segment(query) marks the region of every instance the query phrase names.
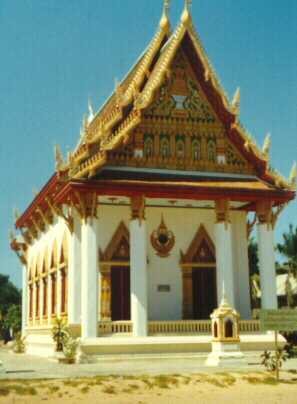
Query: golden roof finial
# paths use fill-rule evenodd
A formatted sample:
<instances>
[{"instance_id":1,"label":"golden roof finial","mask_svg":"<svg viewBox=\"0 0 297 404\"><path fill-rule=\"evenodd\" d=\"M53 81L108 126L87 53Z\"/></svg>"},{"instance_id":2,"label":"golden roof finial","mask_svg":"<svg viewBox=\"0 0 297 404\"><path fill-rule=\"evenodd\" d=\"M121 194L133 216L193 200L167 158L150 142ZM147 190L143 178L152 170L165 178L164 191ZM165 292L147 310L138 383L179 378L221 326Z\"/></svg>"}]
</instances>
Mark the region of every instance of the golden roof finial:
<instances>
[{"instance_id":1,"label":"golden roof finial","mask_svg":"<svg viewBox=\"0 0 297 404\"><path fill-rule=\"evenodd\" d=\"M165 30L165 29L169 28L170 24L169 17L170 4L170 0L164 0L163 11L163 13L160 22L160 28Z\"/></svg>"},{"instance_id":2,"label":"golden roof finial","mask_svg":"<svg viewBox=\"0 0 297 404\"><path fill-rule=\"evenodd\" d=\"M64 163L64 161L61 149L59 145L57 143L54 147L54 152L56 163L56 170L59 171Z\"/></svg>"},{"instance_id":3,"label":"golden roof finial","mask_svg":"<svg viewBox=\"0 0 297 404\"><path fill-rule=\"evenodd\" d=\"M20 218L21 214L18 208L16 207L14 207L13 210L13 216L15 221L16 221Z\"/></svg>"},{"instance_id":4,"label":"golden roof finial","mask_svg":"<svg viewBox=\"0 0 297 404\"><path fill-rule=\"evenodd\" d=\"M289 178L289 182L291 186L295 189L296 189L297 179L297 166L295 161L293 164Z\"/></svg>"},{"instance_id":5,"label":"golden roof finial","mask_svg":"<svg viewBox=\"0 0 297 404\"><path fill-rule=\"evenodd\" d=\"M265 138L264 141L262 149L263 154L267 157L269 157L271 145L271 137L270 133L268 133Z\"/></svg>"},{"instance_id":6,"label":"golden roof finial","mask_svg":"<svg viewBox=\"0 0 297 404\"><path fill-rule=\"evenodd\" d=\"M239 87L237 88L232 101L232 107L235 114L238 115L240 114L240 110L241 92Z\"/></svg>"},{"instance_id":7,"label":"golden roof finial","mask_svg":"<svg viewBox=\"0 0 297 404\"><path fill-rule=\"evenodd\" d=\"M192 0L185 0L185 3L183 12L181 18L181 20L183 24L187 24L191 19L191 12Z\"/></svg>"},{"instance_id":8,"label":"golden roof finial","mask_svg":"<svg viewBox=\"0 0 297 404\"><path fill-rule=\"evenodd\" d=\"M94 117L95 116L93 107L91 98L89 96L88 101L88 113L89 111L88 118L88 123L91 123Z\"/></svg>"},{"instance_id":9,"label":"golden roof finial","mask_svg":"<svg viewBox=\"0 0 297 404\"><path fill-rule=\"evenodd\" d=\"M15 239L16 237L13 229L10 229L9 232L9 241L12 243Z\"/></svg>"}]
</instances>

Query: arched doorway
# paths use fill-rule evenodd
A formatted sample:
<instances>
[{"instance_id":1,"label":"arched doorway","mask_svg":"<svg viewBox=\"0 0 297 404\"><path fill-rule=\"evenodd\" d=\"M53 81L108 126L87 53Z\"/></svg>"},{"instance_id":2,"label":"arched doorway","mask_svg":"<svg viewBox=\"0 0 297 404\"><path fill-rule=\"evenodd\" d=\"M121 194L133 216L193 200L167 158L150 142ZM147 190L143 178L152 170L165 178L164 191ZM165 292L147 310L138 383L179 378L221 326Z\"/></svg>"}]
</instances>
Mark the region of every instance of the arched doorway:
<instances>
[{"instance_id":1,"label":"arched doorway","mask_svg":"<svg viewBox=\"0 0 297 404\"><path fill-rule=\"evenodd\" d=\"M121 321L130 320L131 316L130 279L130 255L129 232L124 222L121 222L104 252L100 251L101 290L101 319L104 320Z\"/></svg>"},{"instance_id":2,"label":"arched doorway","mask_svg":"<svg viewBox=\"0 0 297 404\"><path fill-rule=\"evenodd\" d=\"M201 225L185 255L181 251L181 263L183 278L183 319L208 319L213 310L217 307L216 267L215 252L215 248L213 243L203 225Z\"/></svg>"}]
</instances>

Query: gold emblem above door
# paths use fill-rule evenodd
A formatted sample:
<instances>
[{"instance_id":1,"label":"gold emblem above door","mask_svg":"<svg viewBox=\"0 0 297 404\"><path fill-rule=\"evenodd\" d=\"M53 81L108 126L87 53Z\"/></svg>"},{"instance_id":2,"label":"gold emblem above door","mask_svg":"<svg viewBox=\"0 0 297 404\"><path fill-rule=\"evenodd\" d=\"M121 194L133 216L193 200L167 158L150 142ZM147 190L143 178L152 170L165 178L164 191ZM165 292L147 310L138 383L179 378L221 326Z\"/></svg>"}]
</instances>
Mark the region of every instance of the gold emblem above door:
<instances>
[{"instance_id":1,"label":"gold emblem above door","mask_svg":"<svg viewBox=\"0 0 297 404\"><path fill-rule=\"evenodd\" d=\"M162 214L161 221L161 222L157 230L153 231L151 235L151 243L157 254L159 256L163 258L168 257L170 252L174 246L175 242L175 237L172 231L168 230L168 229L165 223L163 215Z\"/></svg>"}]
</instances>

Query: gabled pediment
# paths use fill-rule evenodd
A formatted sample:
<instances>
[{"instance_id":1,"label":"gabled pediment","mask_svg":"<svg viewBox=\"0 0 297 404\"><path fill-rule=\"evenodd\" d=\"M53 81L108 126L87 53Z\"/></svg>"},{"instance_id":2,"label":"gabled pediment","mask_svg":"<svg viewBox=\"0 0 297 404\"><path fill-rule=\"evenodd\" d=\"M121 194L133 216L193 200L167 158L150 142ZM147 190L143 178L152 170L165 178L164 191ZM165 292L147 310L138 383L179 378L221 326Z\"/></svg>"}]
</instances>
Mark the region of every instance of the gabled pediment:
<instances>
[{"instance_id":1,"label":"gabled pediment","mask_svg":"<svg viewBox=\"0 0 297 404\"><path fill-rule=\"evenodd\" d=\"M203 225L200 226L196 233L194 238L185 254L181 250L181 257L180 261L181 265L200 264L215 264L216 260L215 255L215 248L214 244Z\"/></svg>"},{"instance_id":2,"label":"gabled pediment","mask_svg":"<svg viewBox=\"0 0 297 404\"><path fill-rule=\"evenodd\" d=\"M156 91L153 103L143 112L147 116L166 118L183 118L192 120L192 121L204 124L213 124L218 123L217 117L194 74L189 62L182 49L179 49L172 63L167 77L161 87Z\"/></svg>"},{"instance_id":3,"label":"gabled pediment","mask_svg":"<svg viewBox=\"0 0 297 404\"><path fill-rule=\"evenodd\" d=\"M119 225L112 237L104 252L100 248L99 252L100 260L101 262L122 261L130 261L130 248L129 235L129 231L123 220Z\"/></svg>"}]
</instances>

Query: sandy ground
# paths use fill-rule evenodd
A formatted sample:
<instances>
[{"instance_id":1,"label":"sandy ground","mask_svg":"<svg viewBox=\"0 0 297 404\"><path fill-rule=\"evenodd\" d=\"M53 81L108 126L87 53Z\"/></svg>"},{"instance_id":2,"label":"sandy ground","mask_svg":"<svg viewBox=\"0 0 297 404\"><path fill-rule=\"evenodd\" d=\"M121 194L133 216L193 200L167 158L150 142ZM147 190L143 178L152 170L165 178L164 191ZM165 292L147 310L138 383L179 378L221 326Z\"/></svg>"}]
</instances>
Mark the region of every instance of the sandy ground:
<instances>
[{"instance_id":1,"label":"sandy ground","mask_svg":"<svg viewBox=\"0 0 297 404\"><path fill-rule=\"evenodd\" d=\"M65 404L91 404L95 403L114 404L149 404L226 403L230 404L253 403L276 403L297 404L297 359L291 360L285 363L284 369L281 373L281 381L277 384L272 374L265 372L260 364L259 352L249 356L245 368L229 369L208 368L204 365L205 357L198 355L185 355L181 357L146 357L145 359L125 358L114 360L103 360L96 364L76 365L62 365L52 360L25 355L11 354L7 348L0 347L0 359L5 367L6 373L0 373L0 404L33 404L38 403Z\"/></svg>"},{"instance_id":2,"label":"sandy ground","mask_svg":"<svg viewBox=\"0 0 297 404\"><path fill-rule=\"evenodd\" d=\"M291 373L283 372L281 383L276 383L268 373L243 374L223 373L214 375L202 374L191 375L151 376L98 377L61 380L18 380L0 381L0 404L26 404L45 403L58 404L62 403L81 404L101 403L108 404L157 404L220 403L236 404L253 403L276 403L297 404L297 372Z\"/></svg>"}]
</instances>

